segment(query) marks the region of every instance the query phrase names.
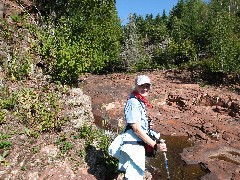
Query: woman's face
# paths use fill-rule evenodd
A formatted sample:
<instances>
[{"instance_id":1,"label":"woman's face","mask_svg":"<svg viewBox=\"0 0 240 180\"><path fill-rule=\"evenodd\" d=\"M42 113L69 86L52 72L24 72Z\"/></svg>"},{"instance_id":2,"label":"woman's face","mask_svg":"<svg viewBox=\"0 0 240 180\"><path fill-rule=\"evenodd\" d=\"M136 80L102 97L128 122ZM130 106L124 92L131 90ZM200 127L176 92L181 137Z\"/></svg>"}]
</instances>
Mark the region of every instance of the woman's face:
<instances>
[{"instance_id":1,"label":"woman's face","mask_svg":"<svg viewBox=\"0 0 240 180\"><path fill-rule=\"evenodd\" d=\"M145 97L148 95L150 88L150 84L146 83L145 84L139 85L136 86L136 91L140 94Z\"/></svg>"}]
</instances>

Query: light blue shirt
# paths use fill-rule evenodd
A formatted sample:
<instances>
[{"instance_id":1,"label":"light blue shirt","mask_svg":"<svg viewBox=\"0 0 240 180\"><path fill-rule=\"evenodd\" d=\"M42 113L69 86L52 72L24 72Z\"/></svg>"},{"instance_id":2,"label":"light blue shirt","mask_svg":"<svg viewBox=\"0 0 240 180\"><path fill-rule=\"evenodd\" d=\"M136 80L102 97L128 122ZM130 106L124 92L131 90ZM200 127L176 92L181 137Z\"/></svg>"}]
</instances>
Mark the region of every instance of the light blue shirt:
<instances>
[{"instance_id":1,"label":"light blue shirt","mask_svg":"<svg viewBox=\"0 0 240 180\"><path fill-rule=\"evenodd\" d=\"M126 106L125 104L124 112L127 124L134 123L139 123L141 125L141 129L145 131L149 130L148 129L148 118L146 112L145 105L142 101L137 99L133 94L131 94L129 99L128 100Z\"/></svg>"}]
</instances>

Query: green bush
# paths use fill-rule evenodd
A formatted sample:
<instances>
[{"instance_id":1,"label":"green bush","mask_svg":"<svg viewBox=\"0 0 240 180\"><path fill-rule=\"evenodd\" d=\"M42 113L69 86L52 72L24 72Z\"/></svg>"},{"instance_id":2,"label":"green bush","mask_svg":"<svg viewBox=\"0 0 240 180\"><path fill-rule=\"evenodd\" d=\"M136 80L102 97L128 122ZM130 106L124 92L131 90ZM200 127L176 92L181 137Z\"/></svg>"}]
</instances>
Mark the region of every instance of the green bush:
<instances>
[{"instance_id":1,"label":"green bush","mask_svg":"<svg viewBox=\"0 0 240 180\"><path fill-rule=\"evenodd\" d=\"M73 144L72 146L71 142L68 142L66 137L64 136L60 137L56 142L56 144L60 149L61 153L64 154L66 153L73 148Z\"/></svg>"},{"instance_id":2,"label":"green bush","mask_svg":"<svg viewBox=\"0 0 240 180\"><path fill-rule=\"evenodd\" d=\"M15 22L21 22L22 20L22 18L19 14L15 13L14 14L10 16L14 23Z\"/></svg>"},{"instance_id":3,"label":"green bush","mask_svg":"<svg viewBox=\"0 0 240 180\"><path fill-rule=\"evenodd\" d=\"M34 134L34 131L38 132L53 131L57 131L61 129L62 125L64 125L67 120L67 119L62 116L61 115L61 105L58 98L56 94L52 92L39 92L35 90L26 88L24 88L17 93L19 93L17 111L17 117L19 117L20 121L30 129L31 129Z\"/></svg>"},{"instance_id":4,"label":"green bush","mask_svg":"<svg viewBox=\"0 0 240 180\"><path fill-rule=\"evenodd\" d=\"M12 144L12 142L8 141L1 141L0 144L0 149L9 150L11 148Z\"/></svg>"},{"instance_id":5,"label":"green bush","mask_svg":"<svg viewBox=\"0 0 240 180\"><path fill-rule=\"evenodd\" d=\"M17 97L18 99L17 93L13 92L11 94L8 86L4 86L4 87L0 89L0 109L12 110L16 107L17 103Z\"/></svg>"},{"instance_id":6,"label":"green bush","mask_svg":"<svg viewBox=\"0 0 240 180\"><path fill-rule=\"evenodd\" d=\"M102 153L103 153L101 158L102 158L101 162L102 162L105 164L107 171L106 175L110 178L111 176L111 178L116 175L117 171L118 164L118 160L109 155L108 150L108 148L111 142L112 142L112 138L111 136L104 133L104 130L94 128L93 126L85 125L79 128L79 136L80 138L84 138L86 141L86 145L85 143L86 149L88 149L90 145L97 144L96 147L96 148L100 149Z\"/></svg>"}]
</instances>

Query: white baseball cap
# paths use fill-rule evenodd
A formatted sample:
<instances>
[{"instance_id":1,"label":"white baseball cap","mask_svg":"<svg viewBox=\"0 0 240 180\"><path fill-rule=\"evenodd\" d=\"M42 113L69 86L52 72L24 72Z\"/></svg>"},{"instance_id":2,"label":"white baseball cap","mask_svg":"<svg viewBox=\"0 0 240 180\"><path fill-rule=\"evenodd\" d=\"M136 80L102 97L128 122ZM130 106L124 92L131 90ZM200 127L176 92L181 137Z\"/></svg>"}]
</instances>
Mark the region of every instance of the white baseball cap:
<instances>
[{"instance_id":1,"label":"white baseball cap","mask_svg":"<svg viewBox=\"0 0 240 180\"><path fill-rule=\"evenodd\" d=\"M150 78L148 76L144 75L140 75L136 77L135 81L135 85L150 84L151 86Z\"/></svg>"}]
</instances>

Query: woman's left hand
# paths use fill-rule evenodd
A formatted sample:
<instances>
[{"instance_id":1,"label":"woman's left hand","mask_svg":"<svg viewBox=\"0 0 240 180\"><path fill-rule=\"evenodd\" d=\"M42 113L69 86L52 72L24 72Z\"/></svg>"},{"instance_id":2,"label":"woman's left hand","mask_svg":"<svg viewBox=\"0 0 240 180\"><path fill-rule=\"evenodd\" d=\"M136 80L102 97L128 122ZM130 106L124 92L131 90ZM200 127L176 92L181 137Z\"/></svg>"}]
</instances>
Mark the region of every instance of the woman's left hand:
<instances>
[{"instance_id":1,"label":"woman's left hand","mask_svg":"<svg viewBox=\"0 0 240 180\"><path fill-rule=\"evenodd\" d=\"M167 148L165 143L160 143L158 144L157 145L157 149L160 151L167 151Z\"/></svg>"}]
</instances>

